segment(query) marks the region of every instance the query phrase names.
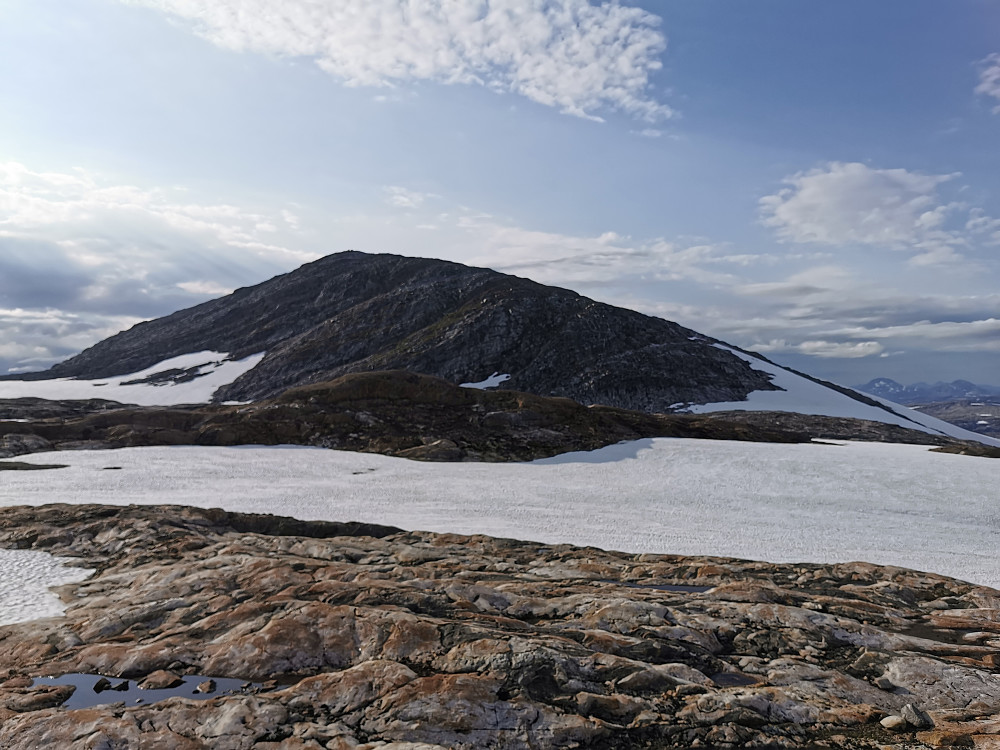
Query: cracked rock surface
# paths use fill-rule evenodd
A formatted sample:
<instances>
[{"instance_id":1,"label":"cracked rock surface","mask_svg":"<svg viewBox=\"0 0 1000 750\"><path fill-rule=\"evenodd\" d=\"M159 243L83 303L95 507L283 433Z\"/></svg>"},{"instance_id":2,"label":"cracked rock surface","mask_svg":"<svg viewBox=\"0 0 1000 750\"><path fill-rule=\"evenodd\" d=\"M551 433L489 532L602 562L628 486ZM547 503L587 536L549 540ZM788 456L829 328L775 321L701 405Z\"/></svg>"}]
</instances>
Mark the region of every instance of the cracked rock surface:
<instances>
[{"instance_id":1,"label":"cracked rock surface","mask_svg":"<svg viewBox=\"0 0 1000 750\"><path fill-rule=\"evenodd\" d=\"M931 574L868 564L774 564L717 558L630 554L485 537L409 532L369 525L308 522L174 506L119 507L51 505L0 509L0 545L69 555L98 571L91 579L59 589L68 606L64 617L0 627L0 748L293 748L432 750L443 748L901 747L1000 747L1000 592ZM163 672L265 682L263 690L199 700L177 697L149 705L114 703L75 711L59 707L73 688L31 685L29 677L84 672L140 681Z\"/></svg>"}]
</instances>

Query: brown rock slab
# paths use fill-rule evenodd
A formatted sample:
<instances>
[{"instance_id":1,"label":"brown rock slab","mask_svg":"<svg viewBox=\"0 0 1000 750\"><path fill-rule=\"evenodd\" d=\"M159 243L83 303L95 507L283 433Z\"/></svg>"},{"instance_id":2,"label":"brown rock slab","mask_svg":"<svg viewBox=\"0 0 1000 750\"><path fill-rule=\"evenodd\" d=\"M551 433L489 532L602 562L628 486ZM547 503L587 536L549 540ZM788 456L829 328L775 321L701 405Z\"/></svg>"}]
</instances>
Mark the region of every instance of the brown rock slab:
<instances>
[{"instance_id":1,"label":"brown rock slab","mask_svg":"<svg viewBox=\"0 0 1000 750\"><path fill-rule=\"evenodd\" d=\"M139 681L138 685L139 689L150 690L168 689L181 685L184 681L182 677L170 671L164 670L157 670Z\"/></svg>"}]
</instances>

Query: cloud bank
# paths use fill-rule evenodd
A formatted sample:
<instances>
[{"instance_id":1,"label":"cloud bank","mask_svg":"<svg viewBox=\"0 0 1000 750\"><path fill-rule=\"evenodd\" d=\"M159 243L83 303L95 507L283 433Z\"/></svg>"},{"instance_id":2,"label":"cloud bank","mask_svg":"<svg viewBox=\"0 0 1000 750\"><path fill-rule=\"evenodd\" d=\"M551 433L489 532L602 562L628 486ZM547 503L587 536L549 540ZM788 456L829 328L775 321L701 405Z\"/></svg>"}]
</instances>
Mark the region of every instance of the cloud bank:
<instances>
[{"instance_id":1,"label":"cloud bank","mask_svg":"<svg viewBox=\"0 0 1000 750\"><path fill-rule=\"evenodd\" d=\"M669 117L672 111L650 94L650 76L662 67L659 58L666 45L659 17L639 8L625 7L614 1L592 6L587 0L344 0L318 3L312 0L222 0L120 0L127 4L157 9L189 23L196 33L224 49L312 59L321 69L350 86L391 86L416 81L482 85L501 92L510 92L576 116L596 118L599 111L616 110L651 122Z\"/></svg>"},{"instance_id":2,"label":"cloud bank","mask_svg":"<svg viewBox=\"0 0 1000 750\"><path fill-rule=\"evenodd\" d=\"M984 213L982 209L941 197L941 187L959 178L958 174L928 175L903 169L878 169L859 163L832 162L822 167L788 176L784 181L787 187L760 200L761 223L775 229L779 239L789 242L835 246L860 246L910 252L911 262L918 265L931 265L962 260L967 250L1000 242L1000 222Z\"/></svg>"},{"instance_id":3,"label":"cloud bank","mask_svg":"<svg viewBox=\"0 0 1000 750\"><path fill-rule=\"evenodd\" d=\"M285 246L278 238L294 231L295 215L287 211L274 215L227 204L207 204L186 199L182 190L152 190L117 182L79 169L66 172L39 172L17 162L0 163L0 324L6 342L0 346L0 371L42 368L145 318L162 315L228 291L236 284L253 283L317 257Z\"/></svg>"}]
</instances>

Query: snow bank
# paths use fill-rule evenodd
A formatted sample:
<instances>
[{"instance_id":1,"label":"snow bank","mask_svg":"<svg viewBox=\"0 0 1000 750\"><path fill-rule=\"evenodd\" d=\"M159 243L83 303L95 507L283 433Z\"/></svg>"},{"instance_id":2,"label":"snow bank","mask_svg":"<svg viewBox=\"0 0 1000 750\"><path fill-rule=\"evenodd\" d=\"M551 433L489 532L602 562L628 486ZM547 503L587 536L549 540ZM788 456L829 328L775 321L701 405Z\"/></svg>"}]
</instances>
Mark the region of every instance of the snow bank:
<instances>
[{"instance_id":1,"label":"snow bank","mask_svg":"<svg viewBox=\"0 0 1000 750\"><path fill-rule=\"evenodd\" d=\"M869 394L864 395L885 406L888 410L869 405L792 372L778 365L764 361L740 351L716 344L715 346L731 352L751 365L754 369L771 374L773 383L783 391L755 391L749 394L746 401L724 402L689 406L688 411L695 413L726 411L776 411L863 419L891 424L935 434L1000 446L1000 440L969 431L909 408Z\"/></svg>"},{"instance_id":2,"label":"snow bank","mask_svg":"<svg viewBox=\"0 0 1000 750\"><path fill-rule=\"evenodd\" d=\"M492 375L482 381L471 383L461 383L459 387L481 389L493 388L510 379L511 375L509 374L502 374L498 372L494 372Z\"/></svg>"},{"instance_id":3,"label":"snow bank","mask_svg":"<svg viewBox=\"0 0 1000 750\"><path fill-rule=\"evenodd\" d=\"M32 397L56 400L74 400L98 398L139 405L169 405L208 403L217 389L232 382L258 364L265 354L259 353L240 360L228 360L228 354L209 351L203 351L171 358L136 373L100 380L81 380L66 378L49 380L23 381L14 380L0 381L0 399ZM196 377L185 382L162 381L132 383L172 370L189 370L194 368L198 370Z\"/></svg>"},{"instance_id":4,"label":"snow bank","mask_svg":"<svg viewBox=\"0 0 1000 750\"><path fill-rule=\"evenodd\" d=\"M625 443L595 451L518 464L422 463L377 455L312 449L165 447L58 453L58 460L71 468L39 472L6 472L0 491L0 504L104 503L113 505L171 503L290 515L306 519L354 520L445 532L478 533L640 552L723 555L762 560L830 562L862 560L926 570L1000 587L1000 556L995 554L998 522L996 507L997 460L928 452L925 446L884 444L796 445L658 438ZM34 454L18 460L53 463L52 454Z\"/></svg>"},{"instance_id":5,"label":"snow bank","mask_svg":"<svg viewBox=\"0 0 1000 750\"><path fill-rule=\"evenodd\" d=\"M92 574L92 570L64 565L69 559L56 557L44 552L0 549L0 625L4 625L61 615L66 607L48 587L82 581Z\"/></svg>"}]
</instances>

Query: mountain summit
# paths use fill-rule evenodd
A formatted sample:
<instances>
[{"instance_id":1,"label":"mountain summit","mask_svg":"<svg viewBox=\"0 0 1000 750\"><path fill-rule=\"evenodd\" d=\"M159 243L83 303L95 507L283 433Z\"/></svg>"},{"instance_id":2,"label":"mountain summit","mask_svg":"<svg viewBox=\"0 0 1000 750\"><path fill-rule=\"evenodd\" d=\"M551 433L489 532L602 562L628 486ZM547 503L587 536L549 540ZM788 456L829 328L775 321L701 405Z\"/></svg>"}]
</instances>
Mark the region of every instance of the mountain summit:
<instances>
[{"instance_id":1,"label":"mountain summit","mask_svg":"<svg viewBox=\"0 0 1000 750\"><path fill-rule=\"evenodd\" d=\"M404 369L438 376L457 383L478 383L492 378L498 387L646 411L667 411L678 404L744 400L751 391L772 388L770 378L708 337L668 321L593 301L572 292L493 271L444 261L350 251L331 255L265 282L134 327L101 342L47 371L18 379L76 378L89 380L135 373L165 360L199 351L227 352L234 361L265 352L257 365L215 392L215 400L252 400L272 396L290 387L325 381L353 372ZM177 378L197 376L181 367L173 375Z\"/></svg>"}]
</instances>

